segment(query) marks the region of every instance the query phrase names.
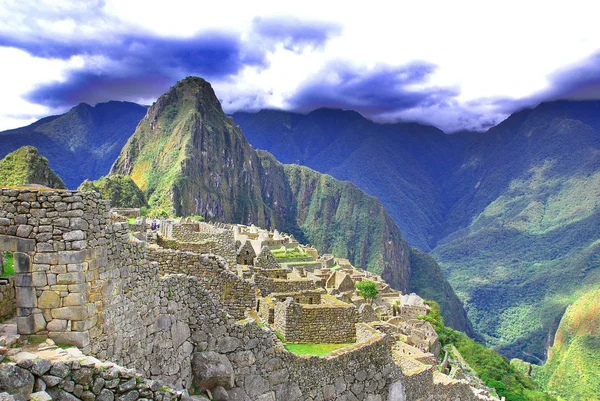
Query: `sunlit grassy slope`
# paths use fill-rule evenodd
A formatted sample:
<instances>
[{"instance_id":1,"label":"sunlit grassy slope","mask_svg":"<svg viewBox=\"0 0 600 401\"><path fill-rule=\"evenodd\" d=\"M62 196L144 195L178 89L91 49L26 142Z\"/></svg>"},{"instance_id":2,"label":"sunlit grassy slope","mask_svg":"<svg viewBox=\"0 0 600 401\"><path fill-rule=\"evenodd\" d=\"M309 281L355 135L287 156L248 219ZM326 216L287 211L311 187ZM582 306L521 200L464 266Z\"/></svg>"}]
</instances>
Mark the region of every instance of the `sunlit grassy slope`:
<instances>
[{"instance_id":1,"label":"sunlit grassy slope","mask_svg":"<svg viewBox=\"0 0 600 401\"><path fill-rule=\"evenodd\" d=\"M572 401L580 400L595 401L600 400L600 361L598 357L600 353L600 287L586 293L567 309L562 319L553 344L549 351L550 356L548 362L542 367L533 367L533 379L550 392L565 400Z\"/></svg>"}]
</instances>

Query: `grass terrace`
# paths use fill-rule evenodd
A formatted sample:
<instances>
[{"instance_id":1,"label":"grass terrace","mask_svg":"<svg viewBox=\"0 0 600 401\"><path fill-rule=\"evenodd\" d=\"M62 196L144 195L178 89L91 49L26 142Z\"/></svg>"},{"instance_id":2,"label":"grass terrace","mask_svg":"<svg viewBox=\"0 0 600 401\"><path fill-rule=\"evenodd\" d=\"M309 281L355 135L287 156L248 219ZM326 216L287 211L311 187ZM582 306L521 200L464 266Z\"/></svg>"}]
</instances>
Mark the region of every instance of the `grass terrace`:
<instances>
[{"instance_id":1,"label":"grass terrace","mask_svg":"<svg viewBox=\"0 0 600 401\"><path fill-rule=\"evenodd\" d=\"M296 258L305 257L307 256L304 252L300 247L289 249L282 247L283 248L276 249L271 251L274 257L277 258Z\"/></svg>"},{"instance_id":2,"label":"grass terrace","mask_svg":"<svg viewBox=\"0 0 600 401\"><path fill-rule=\"evenodd\" d=\"M355 344L356 343L310 343L304 344L290 343L286 343L280 333L276 332L275 333L282 342L285 349L295 354L300 355L306 355L323 356L328 354L336 350Z\"/></svg>"}]
</instances>

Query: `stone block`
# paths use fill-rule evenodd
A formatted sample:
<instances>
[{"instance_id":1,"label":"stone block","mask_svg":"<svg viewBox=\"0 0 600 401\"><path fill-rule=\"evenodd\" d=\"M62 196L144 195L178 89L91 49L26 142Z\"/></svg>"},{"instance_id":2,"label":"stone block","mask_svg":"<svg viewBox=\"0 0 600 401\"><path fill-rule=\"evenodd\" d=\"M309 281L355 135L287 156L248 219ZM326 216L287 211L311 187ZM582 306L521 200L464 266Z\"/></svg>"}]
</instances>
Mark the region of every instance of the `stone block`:
<instances>
[{"instance_id":1,"label":"stone block","mask_svg":"<svg viewBox=\"0 0 600 401\"><path fill-rule=\"evenodd\" d=\"M72 293L85 292L87 292L89 289L89 284L87 283L82 283L78 284L72 284L68 285L68 291Z\"/></svg>"},{"instance_id":2,"label":"stone block","mask_svg":"<svg viewBox=\"0 0 600 401\"><path fill-rule=\"evenodd\" d=\"M47 285L47 277L45 272L33 272L35 273L31 273L32 281L32 285L35 287L43 287Z\"/></svg>"},{"instance_id":3,"label":"stone block","mask_svg":"<svg viewBox=\"0 0 600 401\"><path fill-rule=\"evenodd\" d=\"M83 262L85 263L69 264L67 266L67 272L83 272L87 270L87 263Z\"/></svg>"},{"instance_id":4,"label":"stone block","mask_svg":"<svg viewBox=\"0 0 600 401\"><path fill-rule=\"evenodd\" d=\"M32 281L32 276L29 272L24 274L16 274L15 277L15 286L20 287L31 287L33 286Z\"/></svg>"},{"instance_id":5,"label":"stone block","mask_svg":"<svg viewBox=\"0 0 600 401\"><path fill-rule=\"evenodd\" d=\"M81 250L79 251L60 251L58 254L59 259L58 264L62 264L81 263L85 261L86 257L86 251Z\"/></svg>"},{"instance_id":6,"label":"stone block","mask_svg":"<svg viewBox=\"0 0 600 401\"><path fill-rule=\"evenodd\" d=\"M29 273L31 270L31 263L29 255L26 254L21 252L15 252L14 255L14 267L15 273Z\"/></svg>"},{"instance_id":7,"label":"stone block","mask_svg":"<svg viewBox=\"0 0 600 401\"><path fill-rule=\"evenodd\" d=\"M37 253L34 257L34 263L46 264L50 264L53 265L58 264L58 256L56 253L52 252L53 253Z\"/></svg>"},{"instance_id":8,"label":"stone block","mask_svg":"<svg viewBox=\"0 0 600 401\"><path fill-rule=\"evenodd\" d=\"M52 397L45 391L41 391L33 393L32 393L29 398L30 401L51 401L52 399Z\"/></svg>"},{"instance_id":9,"label":"stone block","mask_svg":"<svg viewBox=\"0 0 600 401\"><path fill-rule=\"evenodd\" d=\"M34 323L34 319L33 315L30 315L26 316L21 316L17 317L17 330L18 334L33 334L35 325Z\"/></svg>"},{"instance_id":10,"label":"stone block","mask_svg":"<svg viewBox=\"0 0 600 401\"><path fill-rule=\"evenodd\" d=\"M63 306L80 306L85 304L88 302L88 298L87 293L83 292L81 293L71 293L67 295L67 296L63 298ZM39 305L39 300L38 303Z\"/></svg>"},{"instance_id":11,"label":"stone block","mask_svg":"<svg viewBox=\"0 0 600 401\"><path fill-rule=\"evenodd\" d=\"M0 367L0 388L4 391L6 391L10 394L17 396L21 399L27 400L32 393L35 380L34 375L30 373L30 372L15 365L3 364Z\"/></svg>"},{"instance_id":12,"label":"stone block","mask_svg":"<svg viewBox=\"0 0 600 401\"><path fill-rule=\"evenodd\" d=\"M17 227L17 231L16 235L19 237L28 238L31 233L33 229L33 227L29 225L20 225Z\"/></svg>"},{"instance_id":13,"label":"stone block","mask_svg":"<svg viewBox=\"0 0 600 401\"><path fill-rule=\"evenodd\" d=\"M48 336L50 339L54 340L56 344L61 345L72 345L76 346L80 348L86 347L89 343L89 332L66 332L62 333L58 332L50 332Z\"/></svg>"},{"instance_id":14,"label":"stone block","mask_svg":"<svg viewBox=\"0 0 600 401\"><path fill-rule=\"evenodd\" d=\"M78 241L83 240L86 238L86 234L82 231L80 230L77 230L73 231L67 232L63 234L63 239L66 241Z\"/></svg>"},{"instance_id":15,"label":"stone block","mask_svg":"<svg viewBox=\"0 0 600 401\"><path fill-rule=\"evenodd\" d=\"M66 265L53 265L50 267L50 271L53 273L58 274L62 274L67 272L66 267Z\"/></svg>"},{"instance_id":16,"label":"stone block","mask_svg":"<svg viewBox=\"0 0 600 401\"><path fill-rule=\"evenodd\" d=\"M86 220L81 218L76 217L71 219L70 224L70 228L71 228L75 230L86 230L89 228L89 224Z\"/></svg>"},{"instance_id":17,"label":"stone block","mask_svg":"<svg viewBox=\"0 0 600 401\"><path fill-rule=\"evenodd\" d=\"M17 317L17 330L19 334L33 334L43 330L46 328L46 321L41 313L35 313L28 316Z\"/></svg>"},{"instance_id":18,"label":"stone block","mask_svg":"<svg viewBox=\"0 0 600 401\"><path fill-rule=\"evenodd\" d=\"M52 310L52 315L53 319L76 320L85 320L87 317L87 308L83 306L70 306L66 307L57 308Z\"/></svg>"},{"instance_id":19,"label":"stone block","mask_svg":"<svg viewBox=\"0 0 600 401\"><path fill-rule=\"evenodd\" d=\"M228 389L232 388L234 383L234 375L233 367L226 356L212 351L194 353L192 359L193 384L196 389L201 390L210 389L220 385Z\"/></svg>"},{"instance_id":20,"label":"stone block","mask_svg":"<svg viewBox=\"0 0 600 401\"><path fill-rule=\"evenodd\" d=\"M70 285L71 284L77 284L84 283L85 281L85 277L83 273L81 272L71 272L73 273L68 273L58 274L57 277L57 284L61 285L62 284Z\"/></svg>"},{"instance_id":21,"label":"stone block","mask_svg":"<svg viewBox=\"0 0 600 401\"><path fill-rule=\"evenodd\" d=\"M16 306L20 308L33 308L37 307L37 302L36 291L34 287L16 287Z\"/></svg>"},{"instance_id":22,"label":"stone block","mask_svg":"<svg viewBox=\"0 0 600 401\"><path fill-rule=\"evenodd\" d=\"M60 305L60 297L58 293L49 289L48 291L43 291L38 300L37 307L41 309L58 308Z\"/></svg>"},{"instance_id":23,"label":"stone block","mask_svg":"<svg viewBox=\"0 0 600 401\"><path fill-rule=\"evenodd\" d=\"M47 330L51 332L63 332L67 331L67 327L68 322L67 320L57 319L52 319L47 325Z\"/></svg>"}]
</instances>

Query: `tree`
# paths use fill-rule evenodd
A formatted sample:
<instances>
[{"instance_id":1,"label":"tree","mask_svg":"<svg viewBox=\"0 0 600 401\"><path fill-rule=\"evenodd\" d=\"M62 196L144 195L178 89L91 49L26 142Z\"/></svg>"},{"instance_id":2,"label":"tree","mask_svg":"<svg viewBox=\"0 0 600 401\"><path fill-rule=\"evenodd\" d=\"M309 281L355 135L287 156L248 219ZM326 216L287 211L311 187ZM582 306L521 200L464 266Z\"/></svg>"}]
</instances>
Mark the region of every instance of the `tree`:
<instances>
[{"instance_id":1,"label":"tree","mask_svg":"<svg viewBox=\"0 0 600 401\"><path fill-rule=\"evenodd\" d=\"M378 296L378 292L377 285L375 282L368 280L363 280L355 283L355 287L358 291L360 296L370 303L372 303L374 299Z\"/></svg>"}]
</instances>

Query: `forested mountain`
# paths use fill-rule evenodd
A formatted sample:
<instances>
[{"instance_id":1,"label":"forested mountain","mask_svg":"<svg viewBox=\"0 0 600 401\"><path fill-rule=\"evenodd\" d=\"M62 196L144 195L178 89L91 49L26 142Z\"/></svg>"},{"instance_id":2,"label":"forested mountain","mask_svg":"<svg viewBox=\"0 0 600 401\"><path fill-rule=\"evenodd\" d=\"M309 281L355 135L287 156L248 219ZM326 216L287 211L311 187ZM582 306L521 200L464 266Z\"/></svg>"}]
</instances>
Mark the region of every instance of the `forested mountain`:
<instances>
[{"instance_id":1,"label":"forested mountain","mask_svg":"<svg viewBox=\"0 0 600 401\"><path fill-rule=\"evenodd\" d=\"M139 121L145 114L147 108L134 103L113 101L105 103L100 103L93 107L82 102L63 115L47 117L25 127L0 132L0 158L23 146L34 146L46 157L54 170L64 181L68 188L75 189L86 179L97 179L106 174L127 140L134 131Z\"/></svg>"},{"instance_id":2,"label":"forested mountain","mask_svg":"<svg viewBox=\"0 0 600 401\"><path fill-rule=\"evenodd\" d=\"M378 124L365 119L355 112L321 109L305 115L271 110L254 113L237 113L232 116L254 146L266 149L285 162L294 161L341 179L348 179L371 195L377 196L388 209L410 244L433 254L444 270L450 282L465 303L470 317L479 331L505 355L539 362L545 360L545 352L566 306L574 300L572 294L582 283L597 281L599 272L600 200L600 101L555 101L515 113L502 123L483 133L464 132L447 135L433 127L410 123Z\"/></svg>"},{"instance_id":3,"label":"forested mountain","mask_svg":"<svg viewBox=\"0 0 600 401\"><path fill-rule=\"evenodd\" d=\"M206 220L251 224L275 228L292 233L300 240L313 245L322 252L331 252L351 260L355 265L381 274L394 287L405 291L416 288L412 284L411 251L396 225L378 200L366 194L349 182L342 182L303 166L281 164L270 153L255 151L231 118L225 115L209 83L200 78L189 77L174 86L151 106L113 165L111 173L131 176L147 197L150 207L174 215L202 215ZM428 282L423 286L435 287L435 299L441 303L448 322L455 327L473 335L470 324L460 302L435 263L428 263L427 268L441 279Z\"/></svg>"}]
</instances>

